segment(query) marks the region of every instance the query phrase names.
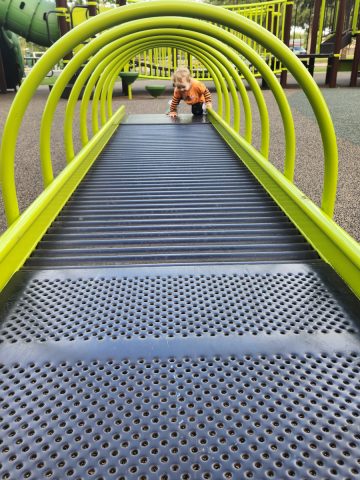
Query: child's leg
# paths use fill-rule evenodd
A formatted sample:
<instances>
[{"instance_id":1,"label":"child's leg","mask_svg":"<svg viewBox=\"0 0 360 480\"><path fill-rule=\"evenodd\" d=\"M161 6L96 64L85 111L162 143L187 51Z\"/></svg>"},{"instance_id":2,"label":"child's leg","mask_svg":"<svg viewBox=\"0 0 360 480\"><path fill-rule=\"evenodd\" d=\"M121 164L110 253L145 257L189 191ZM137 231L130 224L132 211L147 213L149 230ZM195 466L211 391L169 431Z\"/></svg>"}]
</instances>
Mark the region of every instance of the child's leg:
<instances>
[{"instance_id":1,"label":"child's leg","mask_svg":"<svg viewBox=\"0 0 360 480\"><path fill-rule=\"evenodd\" d=\"M203 103L201 102L197 103L192 105L192 114L198 116L203 115Z\"/></svg>"}]
</instances>

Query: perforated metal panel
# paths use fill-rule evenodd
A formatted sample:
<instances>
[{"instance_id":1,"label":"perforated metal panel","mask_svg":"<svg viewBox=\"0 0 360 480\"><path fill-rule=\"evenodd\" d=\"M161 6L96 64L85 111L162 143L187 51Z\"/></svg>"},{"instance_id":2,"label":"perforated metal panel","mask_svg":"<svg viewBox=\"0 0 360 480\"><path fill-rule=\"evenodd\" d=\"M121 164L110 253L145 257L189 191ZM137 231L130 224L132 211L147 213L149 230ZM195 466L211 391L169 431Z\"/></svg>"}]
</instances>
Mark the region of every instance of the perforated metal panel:
<instances>
[{"instance_id":1,"label":"perforated metal panel","mask_svg":"<svg viewBox=\"0 0 360 480\"><path fill-rule=\"evenodd\" d=\"M275 478L354 479L360 474L359 413L357 377L360 371L360 357L356 353L349 355L264 355L224 358L220 356L131 362L127 361L62 362L57 364L50 361L40 365L35 362L25 365L18 363L2 368L2 399L1 478L111 479L232 479L247 478L268 479Z\"/></svg>"},{"instance_id":2,"label":"perforated metal panel","mask_svg":"<svg viewBox=\"0 0 360 480\"><path fill-rule=\"evenodd\" d=\"M28 282L12 310L8 310L0 331L0 342L67 340L115 339L188 337L273 334L327 333L358 332L348 312L332 297L328 287L324 284L316 270L308 268L278 269L258 268L244 272L234 267L218 269L204 267L195 274L182 274L175 268L164 269L157 275L146 269L137 269L136 274L131 270L116 272L116 276L102 276L95 270L84 275L70 275L65 279L54 277L36 278Z\"/></svg>"}]
</instances>

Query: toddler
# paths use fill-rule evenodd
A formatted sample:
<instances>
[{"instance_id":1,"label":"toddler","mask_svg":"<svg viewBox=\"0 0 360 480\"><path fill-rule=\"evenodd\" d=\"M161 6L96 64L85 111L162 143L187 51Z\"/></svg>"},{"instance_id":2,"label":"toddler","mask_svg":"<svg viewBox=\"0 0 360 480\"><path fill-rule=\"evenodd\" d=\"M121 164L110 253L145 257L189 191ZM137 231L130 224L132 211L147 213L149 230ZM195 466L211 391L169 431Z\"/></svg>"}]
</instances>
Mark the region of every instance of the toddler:
<instances>
[{"instance_id":1,"label":"toddler","mask_svg":"<svg viewBox=\"0 0 360 480\"><path fill-rule=\"evenodd\" d=\"M192 78L190 72L187 68L180 68L175 71L172 78L173 80L174 91L172 99L170 103L170 110L168 114L172 117L177 117L177 107L182 99L188 104L192 106L192 115L202 115L206 109L212 107L212 102L211 94L208 89L203 83Z\"/></svg>"}]
</instances>

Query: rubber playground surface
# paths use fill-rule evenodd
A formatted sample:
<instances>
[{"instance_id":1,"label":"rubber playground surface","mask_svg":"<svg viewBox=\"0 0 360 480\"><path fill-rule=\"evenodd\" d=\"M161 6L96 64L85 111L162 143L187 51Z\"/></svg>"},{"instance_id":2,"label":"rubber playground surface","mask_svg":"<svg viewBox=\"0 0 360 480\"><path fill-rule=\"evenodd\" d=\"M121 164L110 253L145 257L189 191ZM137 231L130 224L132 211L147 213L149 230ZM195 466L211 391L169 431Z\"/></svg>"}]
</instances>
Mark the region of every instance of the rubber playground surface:
<instances>
[{"instance_id":1,"label":"rubber playground surface","mask_svg":"<svg viewBox=\"0 0 360 480\"><path fill-rule=\"evenodd\" d=\"M358 241L360 241L360 215L358 205L360 194L360 88L347 88L348 74L343 74L339 83L345 85L334 89L321 88L332 115L338 139L339 159L339 179L335 221ZM303 93L290 82L290 88L286 90L293 113L297 135L297 158L295 184L318 205L321 198L323 163L319 131L310 108ZM16 161L16 178L21 212L31 203L42 190L42 183L39 162L39 146L37 140L40 119L48 93L48 86L42 86L38 90L24 119L18 143ZM115 107L125 104L128 114L165 113L172 91L171 82L138 80L133 85L133 99L129 100L121 95L120 83L114 101ZM281 119L271 92L264 91L271 118L271 148L270 159L281 171L284 148L282 125ZM62 100L56 115L52 136L52 154L55 174L65 166L62 132L63 113L67 100ZM8 110L15 95L11 92L0 96L0 134L2 132ZM166 84L167 87L163 95L155 99L151 97L144 87L150 84ZM260 135L255 108L254 114L253 144L257 146ZM0 213L0 233L7 229L1 198ZM74 136L75 144L79 149L78 129L74 124ZM178 113L189 113L189 107L182 105ZM216 94L213 92L213 103L216 108ZM161 129L159 135L161 142Z\"/></svg>"}]
</instances>

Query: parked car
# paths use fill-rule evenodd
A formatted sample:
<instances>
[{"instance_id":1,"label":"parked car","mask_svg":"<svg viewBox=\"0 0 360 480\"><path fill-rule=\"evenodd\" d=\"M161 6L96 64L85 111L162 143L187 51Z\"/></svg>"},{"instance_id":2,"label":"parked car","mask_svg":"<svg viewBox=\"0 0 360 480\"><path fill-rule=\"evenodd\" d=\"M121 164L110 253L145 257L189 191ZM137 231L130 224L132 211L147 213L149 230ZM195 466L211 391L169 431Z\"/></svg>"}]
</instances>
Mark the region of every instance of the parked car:
<instances>
[{"instance_id":1,"label":"parked car","mask_svg":"<svg viewBox=\"0 0 360 480\"><path fill-rule=\"evenodd\" d=\"M307 52L305 48L301 46L291 46L290 48L296 55L300 55L308 53Z\"/></svg>"}]
</instances>

